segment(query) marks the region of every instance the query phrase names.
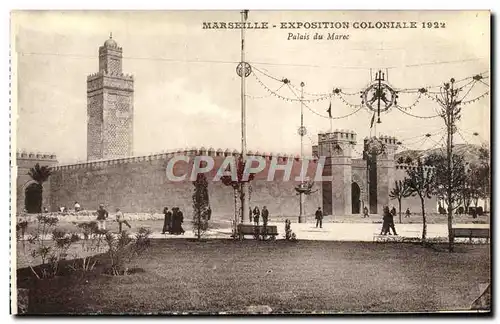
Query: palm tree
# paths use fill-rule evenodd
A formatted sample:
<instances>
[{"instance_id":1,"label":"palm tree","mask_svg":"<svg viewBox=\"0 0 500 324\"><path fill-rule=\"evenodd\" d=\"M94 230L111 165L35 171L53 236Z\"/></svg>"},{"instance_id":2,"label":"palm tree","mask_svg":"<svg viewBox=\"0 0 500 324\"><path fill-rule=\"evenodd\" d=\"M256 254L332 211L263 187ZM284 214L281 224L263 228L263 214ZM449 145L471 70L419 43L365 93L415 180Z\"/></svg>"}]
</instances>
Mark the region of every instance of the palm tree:
<instances>
[{"instance_id":1,"label":"palm tree","mask_svg":"<svg viewBox=\"0 0 500 324\"><path fill-rule=\"evenodd\" d=\"M40 197L43 197L43 183L46 182L52 173L52 171L50 167L46 166L40 166L39 163L36 163L35 166L28 171L28 175L35 181L37 186L40 193ZM39 208L36 209L40 209L38 212L41 212L41 202L40 200Z\"/></svg>"},{"instance_id":2,"label":"palm tree","mask_svg":"<svg viewBox=\"0 0 500 324\"><path fill-rule=\"evenodd\" d=\"M47 166L40 166L38 162L34 167L29 170L28 175L35 181L40 185L43 185L43 182L47 181L50 176L52 172L51 168Z\"/></svg>"}]
</instances>

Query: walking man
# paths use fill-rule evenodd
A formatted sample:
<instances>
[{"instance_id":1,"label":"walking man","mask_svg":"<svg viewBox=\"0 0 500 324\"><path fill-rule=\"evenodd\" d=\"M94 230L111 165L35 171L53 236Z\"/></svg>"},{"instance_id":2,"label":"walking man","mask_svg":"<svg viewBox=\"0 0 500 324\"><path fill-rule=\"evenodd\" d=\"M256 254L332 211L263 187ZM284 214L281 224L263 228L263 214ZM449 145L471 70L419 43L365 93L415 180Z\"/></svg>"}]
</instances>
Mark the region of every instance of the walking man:
<instances>
[{"instance_id":1,"label":"walking man","mask_svg":"<svg viewBox=\"0 0 500 324\"><path fill-rule=\"evenodd\" d=\"M408 207L405 214L405 218L409 218L411 215L411 213Z\"/></svg>"},{"instance_id":2,"label":"walking man","mask_svg":"<svg viewBox=\"0 0 500 324\"><path fill-rule=\"evenodd\" d=\"M319 206L315 214L316 222L316 228L317 228L319 224L320 228L322 228L322 224L323 214L321 210L321 206L320 208Z\"/></svg>"},{"instance_id":3,"label":"walking man","mask_svg":"<svg viewBox=\"0 0 500 324\"><path fill-rule=\"evenodd\" d=\"M383 223L380 235L387 235L388 232L390 235L389 228L389 224L391 216L388 206L384 206L383 209Z\"/></svg>"},{"instance_id":4,"label":"walking man","mask_svg":"<svg viewBox=\"0 0 500 324\"><path fill-rule=\"evenodd\" d=\"M369 212L367 207L365 206L363 210L363 218L369 217Z\"/></svg>"},{"instance_id":5,"label":"walking man","mask_svg":"<svg viewBox=\"0 0 500 324\"><path fill-rule=\"evenodd\" d=\"M98 230L106 230L106 219L107 219L109 215L107 211L104 209L104 205L102 204L101 203L97 212Z\"/></svg>"},{"instance_id":6,"label":"walking man","mask_svg":"<svg viewBox=\"0 0 500 324\"><path fill-rule=\"evenodd\" d=\"M391 211L388 216L388 226L387 230L389 233L390 235L390 230L388 229L391 229L394 235L398 235L396 232L395 226L394 223L394 217L396 214L396 209L393 207L391 210Z\"/></svg>"},{"instance_id":7,"label":"walking man","mask_svg":"<svg viewBox=\"0 0 500 324\"><path fill-rule=\"evenodd\" d=\"M123 232L122 231L122 224L124 224L128 226L128 228L131 228L131 225L125 219L123 214L118 207L117 209L116 207L116 220L118 223L119 229L119 233Z\"/></svg>"}]
</instances>

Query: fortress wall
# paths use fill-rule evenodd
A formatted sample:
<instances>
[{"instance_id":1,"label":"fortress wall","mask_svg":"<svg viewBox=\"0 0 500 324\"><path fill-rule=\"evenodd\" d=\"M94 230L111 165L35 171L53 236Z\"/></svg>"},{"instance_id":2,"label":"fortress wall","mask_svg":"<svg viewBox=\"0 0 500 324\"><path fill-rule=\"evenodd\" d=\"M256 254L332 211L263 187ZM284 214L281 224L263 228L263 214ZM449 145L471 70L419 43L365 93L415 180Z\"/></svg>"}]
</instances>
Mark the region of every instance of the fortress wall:
<instances>
[{"instance_id":1,"label":"fortress wall","mask_svg":"<svg viewBox=\"0 0 500 324\"><path fill-rule=\"evenodd\" d=\"M72 207L76 200L86 209L96 209L100 203L104 203L109 211L114 211L116 207L120 207L124 212L161 212L164 206L172 207L177 205L189 215L191 214L191 198L194 187L188 176L184 181L174 182L166 178L166 169L167 163L174 155L157 155L153 156L87 163L56 167L51 178L51 210L55 211L60 206ZM266 205L270 211L271 215L284 215L289 216L298 214L299 198L295 193L294 186L299 182L291 181L283 181L284 171L277 171L275 175L275 181L267 181L267 173L270 163L268 162L264 171L260 172L252 183L251 207ZM209 185L210 202L214 215L226 215L229 219L234 213L234 196L232 188L212 180L225 157L218 155L215 159L215 168L207 174ZM313 214L317 207L321 205L321 192L318 191L305 199L306 213ZM191 155L191 162L187 163L183 161L175 163L173 172L175 176L192 173L193 165ZM300 174L301 162L294 160L291 175L291 180ZM307 174L313 178L316 170L316 163L310 161ZM315 190L321 186L315 185ZM282 160L281 164L287 163Z\"/></svg>"}]
</instances>

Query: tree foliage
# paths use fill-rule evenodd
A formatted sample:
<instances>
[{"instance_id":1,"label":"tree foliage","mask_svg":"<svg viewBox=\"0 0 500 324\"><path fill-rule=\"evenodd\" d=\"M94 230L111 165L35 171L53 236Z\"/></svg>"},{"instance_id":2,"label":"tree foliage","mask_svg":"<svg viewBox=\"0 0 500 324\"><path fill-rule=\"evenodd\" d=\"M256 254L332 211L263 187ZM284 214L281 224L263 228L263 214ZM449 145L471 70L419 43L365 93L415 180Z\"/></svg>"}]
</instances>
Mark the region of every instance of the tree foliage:
<instances>
[{"instance_id":1,"label":"tree foliage","mask_svg":"<svg viewBox=\"0 0 500 324\"><path fill-rule=\"evenodd\" d=\"M208 188L208 183L205 174L198 174L196 179L193 183L194 187L194 191L192 196L193 210L193 229L198 239L205 233L208 228L209 199Z\"/></svg>"},{"instance_id":2,"label":"tree foliage","mask_svg":"<svg viewBox=\"0 0 500 324\"><path fill-rule=\"evenodd\" d=\"M41 167L39 163L36 163L35 166L28 171L28 175L35 181L39 184L42 185L44 182L48 180L48 179L52 173L52 169L50 167L46 166L42 166Z\"/></svg>"},{"instance_id":3,"label":"tree foliage","mask_svg":"<svg viewBox=\"0 0 500 324\"><path fill-rule=\"evenodd\" d=\"M440 200L444 200L449 205L450 200L453 210L457 208L462 204L463 200L465 182L466 178L464 158L461 155L453 154L452 161L451 179L449 175L446 156L434 153L427 157L425 164L433 167L435 176L434 179L433 192Z\"/></svg>"},{"instance_id":4,"label":"tree foliage","mask_svg":"<svg viewBox=\"0 0 500 324\"><path fill-rule=\"evenodd\" d=\"M246 164L241 157L236 162L236 175L234 178L229 165L225 173L221 178L221 181L224 185L232 187L234 192L235 216L237 220L238 213L242 222L246 211L242 211L243 201L245 199L242 187L242 183L248 183L254 180L256 174L252 173L248 173L248 179L244 179L244 176ZM236 230L236 221L234 225L234 230ZM249 195L250 193L250 187L249 189ZM238 199L239 201L239 207L238 204Z\"/></svg>"},{"instance_id":5,"label":"tree foliage","mask_svg":"<svg viewBox=\"0 0 500 324\"><path fill-rule=\"evenodd\" d=\"M392 189L389 194L390 199L396 199L398 200L399 210L399 219L400 223L402 223L401 214L401 209L402 199L410 196L411 192L408 179L404 178L403 180L399 180L395 181L395 185Z\"/></svg>"},{"instance_id":6,"label":"tree foliage","mask_svg":"<svg viewBox=\"0 0 500 324\"><path fill-rule=\"evenodd\" d=\"M422 234L422 241L425 242L427 230L426 216L425 211L425 199L430 199L434 189L433 189L435 178L436 173L434 169L425 166L419 158L417 161L417 166L408 170L407 171L408 180L407 181L409 195L416 196L420 197L422 216L423 223Z\"/></svg>"}]
</instances>

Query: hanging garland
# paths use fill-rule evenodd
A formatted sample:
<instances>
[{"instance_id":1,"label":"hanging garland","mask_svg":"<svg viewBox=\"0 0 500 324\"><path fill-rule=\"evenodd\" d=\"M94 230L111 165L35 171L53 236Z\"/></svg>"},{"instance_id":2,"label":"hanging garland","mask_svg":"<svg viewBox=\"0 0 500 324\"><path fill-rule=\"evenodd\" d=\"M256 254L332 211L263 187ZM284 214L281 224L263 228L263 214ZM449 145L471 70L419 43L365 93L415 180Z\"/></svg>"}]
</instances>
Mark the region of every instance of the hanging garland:
<instances>
[{"instance_id":1,"label":"hanging garland","mask_svg":"<svg viewBox=\"0 0 500 324\"><path fill-rule=\"evenodd\" d=\"M466 101L462 101L461 105L466 105L478 101L483 98L489 94L489 91L486 91L485 93L473 99Z\"/></svg>"},{"instance_id":2,"label":"hanging garland","mask_svg":"<svg viewBox=\"0 0 500 324\"><path fill-rule=\"evenodd\" d=\"M422 96L422 94L420 91L417 98L415 101L415 102L408 106L403 106L399 105L396 101L395 105L396 107L404 110L411 109L417 105L419 103Z\"/></svg>"},{"instance_id":3,"label":"hanging garland","mask_svg":"<svg viewBox=\"0 0 500 324\"><path fill-rule=\"evenodd\" d=\"M269 94L261 96L255 96L247 94L245 96L251 99L259 99L268 98L272 96L274 94L270 93ZM273 93L276 93L281 90L281 88L286 84L282 84L280 87L273 91Z\"/></svg>"},{"instance_id":4,"label":"hanging garland","mask_svg":"<svg viewBox=\"0 0 500 324\"><path fill-rule=\"evenodd\" d=\"M367 104L365 100L360 104L354 104L346 100L343 96L351 96L360 94L366 96L368 89L363 90L350 93L345 92L336 87L331 93L321 93L303 92L308 95L317 97L319 98L308 99L299 97L292 89L299 89L286 78L281 79L273 76L269 73L263 71L253 66L249 73L254 76L258 82L270 95L252 98L257 99L273 96L288 102L301 102L314 114L323 118L332 119L339 119L346 118L356 113ZM406 111L417 106L420 102L422 95L434 101L439 103L437 96L440 92L429 90L436 88L441 89L441 86L427 86L429 87L417 88L389 89L395 98L397 98L398 93L419 93L416 99L410 106L400 106L395 99L393 104L398 110L407 115L415 118L426 119L436 118L442 116L438 113L431 116L419 116ZM305 104L311 102L319 102L327 99L331 100L335 95L347 106L356 110L351 113L341 116L334 117L323 115L315 111ZM468 95L476 83L480 82L489 76L484 76L488 71L476 75L464 78L455 82L455 84L459 82L468 81L467 83L457 88L458 91L472 84L462 99ZM278 89L274 90L270 89L257 75L254 71L256 71L271 79L282 83ZM295 96L295 98L286 97L278 93L285 84ZM470 100L460 102L463 106L477 101L489 94L488 91L478 97ZM435 97L430 94L436 94Z\"/></svg>"},{"instance_id":5,"label":"hanging garland","mask_svg":"<svg viewBox=\"0 0 500 324\"><path fill-rule=\"evenodd\" d=\"M360 107L356 110L346 115L342 116L332 117L323 115L315 111L306 104L303 101L304 106L310 111L314 114L323 118L336 120L337 119L341 119L346 118L355 114L360 111L362 107ZM291 86L289 86L290 91L297 97L300 99Z\"/></svg>"},{"instance_id":6,"label":"hanging garland","mask_svg":"<svg viewBox=\"0 0 500 324\"><path fill-rule=\"evenodd\" d=\"M440 115L428 116L419 116L409 113L406 111L398 107L396 107L397 109L405 114L416 118L425 119L429 119L433 118L440 117Z\"/></svg>"},{"instance_id":7,"label":"hanging garland","mask_svg":"<svg viewBox=\"0 0 500 324\"><path fill-rule=\"evenodd\" d=\"M261 86L272 95L281 99L285 101L294 102L298 102L302 100L299 98L289 98L279 94L271 89L266 85L264 83L255 73L250 74L253 75ZM330 94L329 96L313 99L304 99L301 101L306 102L318 102L323 100L330 99L335 94ZM290 87L288 79L284 79L279 82L282 82L282 85L287 85Z\"/></svg>"}]
</instances>

